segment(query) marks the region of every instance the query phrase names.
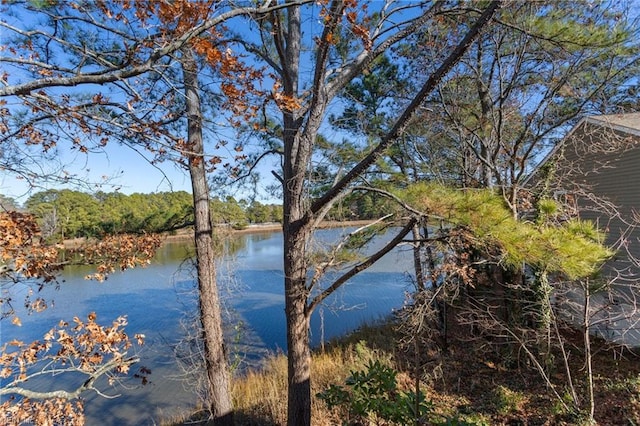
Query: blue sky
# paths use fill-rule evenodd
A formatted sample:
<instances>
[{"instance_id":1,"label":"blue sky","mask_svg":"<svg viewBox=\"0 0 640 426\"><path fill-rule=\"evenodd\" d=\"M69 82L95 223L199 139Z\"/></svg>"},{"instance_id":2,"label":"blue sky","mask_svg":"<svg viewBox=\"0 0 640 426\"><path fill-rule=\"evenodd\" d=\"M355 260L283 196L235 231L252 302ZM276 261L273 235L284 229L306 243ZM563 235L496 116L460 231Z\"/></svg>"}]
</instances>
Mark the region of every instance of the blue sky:
<instances>
[{"instance_id":1,"label":"blue sky","mask_svg":"<svg viewBox=\"0 0 640 426\"><path fill-rule=\"evenodd\" d=\"M66 187L90 192L92 188L109 192L116 190L126 194L137 192L145 193L183 190L191 192L189 177L186 171L180 170L173 164L167 163L155 167L146 162L141 160L139 155L130 149L114 143L106 147L104 153L91 153L87 155L79 153L74 155L67 152L58 156L57 160L61 162L64 170L72 174L87 178L91 183L87 186L79 187L71 185ZM30 188L27 181L18 179L13 175L2 172L0 176L0 193L13 198L22 204L31 193L50 188L58 189L64 187L58 183L42 183L42 187ZM59 169L58 165L52 163L44 165L55 169ZM103 182L103 186L96 186ZM63 174L58 172L58 177Z\"/></svg>"},{"instance_id":2,"label":"blue sky","mask_svg":"<svg viewBox=\"0 0 640 426\"><path fill-rule=\"evenodd\" d=\"M56 189L67 188L90 192L101 190L105 192L118 191L125 194L138 193L147 193L171 191L186 191L191 193L191 185L188 171L178 168L174 163L168 162L153 166L148 162L141 159L140 155L127 147L113 143L106 146L104 152L85 155L80 153L72 154L64 150L58 158L63 165L65 171L86 179L90 184L77 187L72 185L65 186L54 182L40 182L41 186L30 188L29 183L5 172L0 172L0 194L13 198L20 204L24 203L32 193L47 189ZM266 194L265 187L273 183L269 172L260 174L264 177L258 188L258 200L267 203L281 203L273 198ZM254 194L244 194L241 192L234 195L239 199ZM216 188L211 188L214 197L219 193ZM52 169L60 167L51 165ZM269 168L268 162L264 165Z\"/></svg>"}]
</instances>

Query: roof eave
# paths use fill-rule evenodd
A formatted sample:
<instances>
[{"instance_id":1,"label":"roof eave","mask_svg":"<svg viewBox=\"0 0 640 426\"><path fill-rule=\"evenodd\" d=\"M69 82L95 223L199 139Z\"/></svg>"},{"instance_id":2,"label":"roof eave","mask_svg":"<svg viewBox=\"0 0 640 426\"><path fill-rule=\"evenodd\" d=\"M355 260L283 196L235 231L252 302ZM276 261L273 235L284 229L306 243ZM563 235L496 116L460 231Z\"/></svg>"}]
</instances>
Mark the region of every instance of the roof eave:
<instances>
[{"instance_id":1,"label":"roof eave","mask_svg":"<svg viewBox=\"0 0 640 426\"><path fill-rule=\"evenodd\" d=\"M600 116L589 116L584 119L591 124L598 125L602 127L607 127L611 129L636 136L640 136L640 129L632 127L620 125L606 120L607 119L597 118Z\"/></svg>"}]
</instances>

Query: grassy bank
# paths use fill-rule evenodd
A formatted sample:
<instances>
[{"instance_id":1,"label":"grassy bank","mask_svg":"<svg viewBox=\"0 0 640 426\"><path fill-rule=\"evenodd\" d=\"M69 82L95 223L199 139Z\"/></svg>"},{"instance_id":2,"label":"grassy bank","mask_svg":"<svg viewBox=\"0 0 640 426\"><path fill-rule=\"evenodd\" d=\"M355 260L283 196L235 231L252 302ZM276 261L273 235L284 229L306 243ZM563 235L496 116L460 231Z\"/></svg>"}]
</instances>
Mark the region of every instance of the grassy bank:
<instances>
[{"instance_id":1,"label":"grassy bank","mask_svg":"<svg viewBox=\"0 0 640 426\"><path fill-rule=\"evenodd\" d=\"M366 326L346 337L328 344L323 351L318 350L313 354L312 367L312 424L320 426L339 425L345 417L339 410L329 410L324 402L315 395L325 390L331 385L344 383L351 371L364 370L370 361L379 361L388 365L394 365L393 356L393 341L389 339L392 326L381 324L376 326ZM236 425L286 425L287 371L287 361L285 355L277 355L267 359L262 370L250 372L244 376L236 379L233 384L233 397L237 415Z\"/></svg>"},{"instance_id":2,"label":"grassy bank","mask_svg":"<svg viewBox=\"0 0 640 426\"><path fill-rule=\"evenodd\" d=\"M365 326L348 336L325 345L325 350L314 351L312 365L312 424L320 426L341 425L341 414L339 410L329 410L324 402L317 398L316 394L327 389L332 384L344 383L351 371L364 369L369 362L377 360L393 366L392 342L388 337L393 328L389 325L381 324L374 326ZM236 418L236 425L286 425L287 405L287 358L279 353L266 358L261 369L250 370L240 377L236 377L231 385ZM194 421L200 416L196 414L193 418L181 417L163 422L165 426L175 426ZM370 342L364 342L365 337Z\"/></svg>"},{"instance_id":3,"label":"grassy bank","mask_svg":"<svg viewBox=\"0 0 640 426\"><path fill-rule=\"evenodd\" d=\"M495 425L585 425L579 413L566 411L523 357L514 352L507 356L504 349L479 340L473 342L451 339L448 352L436 356L422 355L421 390L432 405L422 424L436 424L450 420L461 422L449 424ZM312 366L312 425L341 425L350 415L344 406L329 410L325 402L315 396L333 384L344 385L351 371L366 371L370 362L377 361L397 371L398 394L414 389L414 354L400 351L396 343L395 329L388 324L365 327L327 346L324 351L315 351ZM596 421L601 425L640 425L640 358L629 351L612 351L601 341L595 348ZM275 355L265 360L263 369L251 371L233 381L233 392L237 425L286 425L286 358L282 355ZM583 380L583 362L576 339L571 357L576 379ZM558 356L558 364L550 369L555 372L554 384L560 393L567 392L562 380L561 367ZM389 424L371 419L371 424ZM578 392L584 391L583 385L578 383ZM184 424L176 421L165 424Z\"/></svg>"}]
</instances>

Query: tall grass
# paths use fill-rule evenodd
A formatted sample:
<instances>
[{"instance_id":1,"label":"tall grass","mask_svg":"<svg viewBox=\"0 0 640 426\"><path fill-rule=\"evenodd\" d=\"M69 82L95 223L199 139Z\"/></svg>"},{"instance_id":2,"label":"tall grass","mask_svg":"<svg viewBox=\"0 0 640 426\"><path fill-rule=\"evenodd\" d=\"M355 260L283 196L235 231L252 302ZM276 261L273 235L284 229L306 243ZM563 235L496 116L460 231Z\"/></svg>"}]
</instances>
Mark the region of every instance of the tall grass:
<instances>
[{"instance_id":1,"label":"tall grass","mask_svg":"<svg viewBox=\"0 0 640 426\"><path fill-rule=\"evenodd\" d=\"M363 370L370 361L378 361L389 366L393 365L393 353L395 345L394 328L392 321L381 321L377 324L365 325L348 335L326 344L323 351L315 351L312 356L311 380L312 404L312 425L324 426L342 424L343 413L328 410L326 404L314 395L325 390L332 384L343 384L352 371ZM239 426L253 425L260 426L273 426L286 424L287 412L287 357L282 354L274 354L264 359L261 368L247 371L232 381L232 393L235 415L235 424ZM205 413L195 408L190 416L176 413L164 419L160 424L165 425L199 424Z\"/></svg>"},{"instance_id":2,"label":"tall grass","mask_svg":"<svg viewBox=\"0 0 640 426\"><path fill-rule=\"evenodd\" d=\"M232 390L234 406L236 413L236 425L279 425L286 424L287 410L287 358L283 355L275 355L266 359L262 369L255 371L250 371L243 376L234 380ZM392 358L385 352L373 349L363 343L357 343L344 346L333 346L324 352L315 353L312 358L312 424L320 426L341 424L340 413L329 411L324 403L316 398L316 394L326 389L332 384L344 383L351 371L362 369L368 360L378 360L388 364Z\"/></svg>"}]
</instances>

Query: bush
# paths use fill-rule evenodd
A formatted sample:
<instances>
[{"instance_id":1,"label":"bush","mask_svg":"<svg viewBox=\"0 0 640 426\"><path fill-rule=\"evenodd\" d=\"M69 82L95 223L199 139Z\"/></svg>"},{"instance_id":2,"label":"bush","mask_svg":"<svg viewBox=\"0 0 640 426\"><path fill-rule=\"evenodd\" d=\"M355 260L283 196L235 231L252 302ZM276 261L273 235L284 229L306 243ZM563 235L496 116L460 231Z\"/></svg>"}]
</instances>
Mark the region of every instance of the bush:
<instances>
[{"instance_id":1,"label":"bush","mask_svg":"<svg viewBox=\"0 0 640 426\"><path fill-rule=\"evenodd\" d=\"M346 409L348 416L347 420L342 423L346 426L360 423L365 423L369 420L382 420L396 424L408 424L415 423L416 419L425 418L431 411L432 405L426 401L425 397L421 392L417 395L413 392L399 392L397 388L396 371L376 360L368 363L366 371L352 371L350 377L346 381L347 387L332 385L325 391L317 395L331 409L338 407Z\"/></svg>"}]
</instances>

